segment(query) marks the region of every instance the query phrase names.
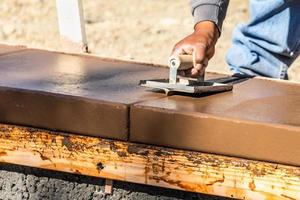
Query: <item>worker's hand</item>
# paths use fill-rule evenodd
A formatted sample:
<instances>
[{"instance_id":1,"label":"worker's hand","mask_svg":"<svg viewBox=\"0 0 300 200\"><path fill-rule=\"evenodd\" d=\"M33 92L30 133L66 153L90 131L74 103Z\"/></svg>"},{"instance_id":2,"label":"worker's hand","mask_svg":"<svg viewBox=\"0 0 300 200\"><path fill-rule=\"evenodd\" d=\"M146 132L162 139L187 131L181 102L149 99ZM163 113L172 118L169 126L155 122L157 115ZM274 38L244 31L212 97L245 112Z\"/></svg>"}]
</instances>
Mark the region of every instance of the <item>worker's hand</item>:
<instances>
[{"instance_id":1,"label":"worker's hand","mask_svg":"<svg viewBox=\"0 0 300 200\"><path fill-rule=\"evenodd\" d=\"M217 27L213 22L209 21L204 21L198 23L195 27L195 29L193 33L182 40L176 44L172 52L172 55L179 55L184 54L193 55L194 61L193 60L194 66L189 70L180 75L194 77L199 77L203 76L209 60L213 57L215 50L215 45L219 37L219 31Z\"/></svg>"}]
</instances>

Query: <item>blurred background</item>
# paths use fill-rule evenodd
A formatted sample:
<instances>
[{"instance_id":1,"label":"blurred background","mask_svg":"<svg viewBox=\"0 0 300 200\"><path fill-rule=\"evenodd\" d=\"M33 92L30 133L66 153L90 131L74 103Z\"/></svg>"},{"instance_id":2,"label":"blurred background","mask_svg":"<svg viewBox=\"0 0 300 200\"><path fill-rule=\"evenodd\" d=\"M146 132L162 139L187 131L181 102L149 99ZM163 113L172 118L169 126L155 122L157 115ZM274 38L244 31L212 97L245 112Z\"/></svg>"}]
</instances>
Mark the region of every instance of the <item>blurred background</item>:
<instances>
[{"instance_id":1,"label":"blurred background","mask_svg":"<svg viewBox=\"0 0 300 200\"><path fill-rule=\"evenodd\" d=\"M92 53L105 57L112 57L116 58L161 64L166 64L167 59L174 44L193 31L193 22L189 7L189 0L115 0L111 1L99 0L83 0L84 12L87 36L89 47ZM59 37L56 13L55 0L0 0L0 42L16 44L24 44L32 47L43 48L50 48L59 50ZM225 61L226 52L230 45L231 41L231 34L236 24L248 22L248 1L242 0L231 0L228 12L227 17L224 23L222 35L217 45L215 56L210 63L208 70L228 71ZM290 79L294 81L300 81L300 58L292 66L289 71Z\"/></svg>"}]
</instances>

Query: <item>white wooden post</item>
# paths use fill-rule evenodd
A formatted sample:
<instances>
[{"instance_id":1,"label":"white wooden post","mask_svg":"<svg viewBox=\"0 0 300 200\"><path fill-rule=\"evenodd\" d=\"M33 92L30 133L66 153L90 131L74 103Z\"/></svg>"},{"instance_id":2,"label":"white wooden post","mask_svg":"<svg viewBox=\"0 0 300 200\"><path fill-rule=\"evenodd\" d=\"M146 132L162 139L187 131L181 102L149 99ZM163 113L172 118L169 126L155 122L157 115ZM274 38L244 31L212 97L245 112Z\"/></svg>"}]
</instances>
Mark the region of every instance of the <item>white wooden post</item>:
<instances>
[{"instance_id":1,"label":"white wooden post","mask_svg":"<svg viewBox=\"0 0 300 200\"><path fill-rule=\"evenodd\" d=\"M77 53L88 52L88 47L86 39L86 35L85 31L83 11L82 4L81 0L56 0L56 3L58 20L60 36L62 47L65 51Z\"/></svg>"}]
</instances>

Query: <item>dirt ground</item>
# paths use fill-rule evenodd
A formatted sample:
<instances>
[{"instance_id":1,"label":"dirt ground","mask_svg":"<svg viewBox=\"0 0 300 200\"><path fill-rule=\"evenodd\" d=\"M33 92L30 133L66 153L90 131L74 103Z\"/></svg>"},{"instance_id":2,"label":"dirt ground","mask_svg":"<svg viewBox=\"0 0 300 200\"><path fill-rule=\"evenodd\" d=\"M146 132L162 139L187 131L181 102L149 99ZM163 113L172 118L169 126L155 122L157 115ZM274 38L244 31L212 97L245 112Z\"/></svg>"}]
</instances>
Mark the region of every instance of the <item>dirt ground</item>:
<instances>
[{"instance_id":1,"label":"dirt ground","mask_svg":"<svg viewBox=\"0 0 300 200\"><path fill-rule=\"evenodd\" d=\"M135 60L154 63L165 64L173 45L179 40L191 32L193 27L193 23L188 4L189 0L119 0L107 1L83 0L87 37L92 52L101 56ZM54 0L1 0L0 9L0 41L3 41L16 44L26 44L34 47L59 49L59 36L57 26L56 9ZM222 35L217 45L216 55L210 63L209 69L213 70L228 71L224 58L231 42L231 33L236 24L246 22L248 18L248 1L242 0L231 0L227 17L225 21ZM300 81L300 58L293 65L290 70L290 79L296 81Z\"/></svg>"}]
</instances>

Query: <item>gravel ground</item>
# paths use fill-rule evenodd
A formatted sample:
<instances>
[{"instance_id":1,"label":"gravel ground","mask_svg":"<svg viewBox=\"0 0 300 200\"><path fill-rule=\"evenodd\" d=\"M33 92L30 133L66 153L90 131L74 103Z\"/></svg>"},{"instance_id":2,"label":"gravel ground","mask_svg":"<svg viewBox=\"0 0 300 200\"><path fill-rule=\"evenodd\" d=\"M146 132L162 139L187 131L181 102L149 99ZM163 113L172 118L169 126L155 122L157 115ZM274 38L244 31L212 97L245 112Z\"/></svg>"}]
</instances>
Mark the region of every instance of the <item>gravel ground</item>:
<instances>
[{"instance_id":1,"label":"gravel ground","mask_svg":"<svg viewBox=\"0 0 300 200\"><path fill-rule=\"evenodd\" d=\"M0 166L0 199L11 200L50 200L67 199L94 200L98 199L119 200L123 199L140 200L169 200L184 199L215 200L227 200L223 198L173 190L135 184L114 181L114 189L112 195L104 195L104 180L102 179L90 177L38 169L14 165L2 164Z\"/></svg>"}]
</instances>

